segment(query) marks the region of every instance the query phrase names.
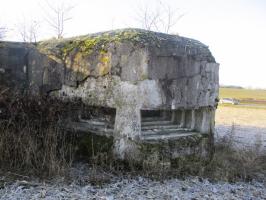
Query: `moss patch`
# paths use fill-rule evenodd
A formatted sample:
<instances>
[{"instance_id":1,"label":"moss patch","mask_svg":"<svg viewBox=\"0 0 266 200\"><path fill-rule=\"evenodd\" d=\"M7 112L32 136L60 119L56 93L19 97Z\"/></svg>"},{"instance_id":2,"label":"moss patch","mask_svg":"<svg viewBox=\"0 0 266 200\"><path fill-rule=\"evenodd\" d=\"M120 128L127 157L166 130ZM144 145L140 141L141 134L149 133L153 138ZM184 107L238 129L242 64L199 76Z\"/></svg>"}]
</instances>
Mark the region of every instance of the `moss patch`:
<instances>
[{"instance_id":1,"label":"moss patch","mask_svg":"<svg viewBox=\"0 0 266 200\"><path fill-rule=\"evenodd\" d=\"M111 65L110 61L111 55L109 53L102 51L100 51L100 53L98 57L99 63L98 62L97 67L98 75L101 76L105 75L109 73L111 69Z\"/></svg>"},{"instance_id":2,"label":"moss patch","mask_svg":"<svg viewBox=\"0 0 266 200\"><path fill-rule=\"evenodd\" d=\"M62 63L66 68L70 69L73 73L77 74L81 74L81 76L73 75L76 77L81 77L78 79L82 80L89 76L103 76L109 74L111 70L112 53L116 53L115 52L116 47L123 43L129 43L134 47L138 48L142 48L148 45L155 44L159 44L160 40L154 32L147 31L134 29L122 29L124 30L112 31L108 32L89 35L82 36L66 39L50 40L37 43L37 48L39 51L58 63ZM142 79L147 79L144 75Z\"/></svg>"},{"instance_id":3,"label":"moss patch","mask_svg":"<svg viewBox=\"0 0 266 200\"><path fill-rule=\"evenodd\" d=\"M107 52L108 46L112 43L132 42L132 43L140 45L147 45L147 43L152 43L159 47L160 45L160 38L153 32L135 29L122 29L124 30L113 31L102 33L71 38L67 39L59 40L50 40L38 43L37 46L41 51L47 54L55 54L63 59L70 54L70 52L76 50L87 56L93 53L98 52Z\"/></svg>"}]
</instances>

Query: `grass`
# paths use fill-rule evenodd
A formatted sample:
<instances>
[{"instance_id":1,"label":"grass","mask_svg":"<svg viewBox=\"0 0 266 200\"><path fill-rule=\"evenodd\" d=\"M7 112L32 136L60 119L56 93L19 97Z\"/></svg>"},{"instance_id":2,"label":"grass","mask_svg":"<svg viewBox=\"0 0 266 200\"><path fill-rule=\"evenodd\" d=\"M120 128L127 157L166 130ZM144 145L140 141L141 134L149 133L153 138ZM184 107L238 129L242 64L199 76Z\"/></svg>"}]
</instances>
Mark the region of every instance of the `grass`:
<instances>
[{"instance_id":1,"label":"grass","mask_svg":"<svg viewBox=\"0 0 266 200\"><path fill-rule=\"evenodd\" d=\"M240 103L236 105L230 104L219 104L219 107L221 107L236 108L241 109L239 108L243 109L247 109L254 110L252 109L259 110L265 110L266 108L266 101L265 104L258 104L255 102L244 103L240 101Z\"/></svg>"},{"instance_id":2,"label":"grass","mask_svg":"<svg viewBox=\"0 0 266 200\"><path fill-rule=\"evenodd\" d=\"M266 181L266 152L262 150L262 144L259 140L254 147L244 148L235 147L233 142L234 132L234 126L233 124L231 134L228 135L219 139L215 146L215 152L213 157L211 161L206 166L204 171L203 176L207 177L213 180L222 180L230 182L241 181L249 181L254 180Z\"/></svg>"},{"instance_id":3,"label":"grass","mask_svg":"<svg viewBox=\"0 0 266 200\"><path fill-rule=\"evenodd\" d=\"M56 100L43 98L31 97L13 94L5 94L0 92L0 164L0 173L11 171L11 172L20 173L31 176L36 175L40 177L50 177L62 174L70 167L73 160L75 145L75 140L74 136L71 136L59 126L59 122L66 112L68 108L67 105Z\"/></svg>"},{"instance_id":4,"label":"grass","mask_svg":"<svg viewBox=\"0 0 266 200\"><path fill-rule=\"evenodd\" d=\"M241 99L249 99L262 100L266 100L266 90L252 89L247 89L229 88L220 88L219 91L219 97L222 98L232 98Z\"/></svg>"},{"instance_id":5,"label":"grass","mask_svg":"<svg viewBox=\"0 0 266 200\"><path fill-rule=\"evenodd\" d=\"M255 90L251 89L231 88L220 88L219 91L219 97L220 99L225 98L232 98L237 99L241 102L237 105L227 104L220 104L220 106L235 107L241 108L245 107L246 108L265 109L266 107L266 90L254 89Z\"/></svg>"},{"instance_id":6,"label":"grass","mask_svg":"<svg viewBox=\"0 0 266 200\"><path fill-rule=\"evenodd\" d=\"M216 111L215 120L217 125L220 124L225 124L230 126L233 123L245 127L256 127L251 134L250 132L251 136L255 134L256 128L266 128L265 118L266 114L266 109L258 109L254 107L252 108L243 107L235 106L223 106L219 105L217 110Z\"/></svg>"}]
</instances>

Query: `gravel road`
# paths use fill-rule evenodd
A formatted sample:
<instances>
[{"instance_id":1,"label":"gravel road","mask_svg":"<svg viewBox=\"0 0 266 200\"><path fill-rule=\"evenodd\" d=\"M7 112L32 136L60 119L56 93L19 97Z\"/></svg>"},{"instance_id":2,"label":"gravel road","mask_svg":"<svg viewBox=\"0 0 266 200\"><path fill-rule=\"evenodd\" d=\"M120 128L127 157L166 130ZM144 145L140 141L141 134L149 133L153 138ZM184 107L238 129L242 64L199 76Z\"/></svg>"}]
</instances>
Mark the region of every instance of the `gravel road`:
<instances>
[{"instance_id":1,"label":"gravel road","mask_svg":"<svg viewBox=\"0 0 266 200\"><path fill-rule=\"evenodd\" d=\"M184 180L174 179L161 182L155 181L140 177L136 177L132 179L128 178L116 178L111 179L111 183L105 185L101 187L92 186L91 184L81 185L74 181L72 184L55 183L47 183L35 182L17 181L0 189L0 200L9 200L50 199L95 199L110 200L119 199L123 200L128 199L132 199L136 200L140 199L176 199L174 200L183 199L197 200L204 199L215 199L219 200L228 199L242 199L247 200L266 199L266 188L265 184L257 182L245 183L240 182L233 184L222 182L212 183L205 179L202 179L195 177Z\"/></svg>"},{"instance_id":2,"label":"gravel road","mask_svg":"<svg viewBox=\"0 0 266 200\"><path fill-rule=\"evenodd\" d=\"M266 183L263 183L254 181L249 183L239 182L235 183L219 182L210 182L209 180L196 177L188 177L185 179L170 179L162 181L157 181L141 177L127 177L110 175L103 172L96 172L85 164L80 164L70 170L70 176L68 180L60 178L55 178L52 180L44 182L40 181L19 180L6 183L1 185L1 181L4 183L5 176L0 177L0 200L19 200L42 199L50 200L55 199L61 200L62 199L79 199L112 200L119 199L123 200L128 199L140 200L144 199L187 200L193 200L210 199L215 200L232 199L257 200L266 199ZM89 181L93 177L100 176L102 180L106 182L100 186L94 186Z\"/></svg>"}]
</instances>

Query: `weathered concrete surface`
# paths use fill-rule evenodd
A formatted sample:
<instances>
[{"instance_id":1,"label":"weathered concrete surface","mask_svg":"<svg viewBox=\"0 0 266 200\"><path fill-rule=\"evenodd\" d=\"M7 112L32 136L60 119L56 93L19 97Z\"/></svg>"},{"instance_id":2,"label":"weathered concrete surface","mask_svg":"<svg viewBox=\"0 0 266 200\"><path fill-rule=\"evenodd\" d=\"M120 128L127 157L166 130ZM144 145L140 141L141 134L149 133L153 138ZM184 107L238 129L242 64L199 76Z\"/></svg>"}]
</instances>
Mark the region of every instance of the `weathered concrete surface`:
<instances>
[{"instance_id":1,"label":"weathered concrete surface","mask_svg":"<svg viewBox=\"0 0 266 200\"><path fill-rule=\"evenodd\" d=\"M119 158L136 160L140 158L142 144L158 143L162 142L164 147L169 148L168 157L174 158L178 153L174 150L179 148L171 148L169 142L178 144L186 138L192 138L197 141L194 146L199 149L201 139L194 139L203 137L207 147L212 143L214 123L214 116L218 95L219 82L218 77L218 65L209 50L207 46L195 40L178 36L133 29L120 30L84 36L62 40L46 41L33 45L22 43L16 43L0 42L0 71L1 83L9 86L27 90L34 95L47 95L60 98L69 101L79 98L85 105L96 106L115 109L115 116L110 116L114 122L110 131L105 132L115 138L114 152ZM152 124L155 119L151 118L145 127L152 132L142 130L145 126L145 116L141 116L143 110L160 110L158 124ZM93 124L100 130L106 131L106 125ZM167 124L172 126L164 127L154 128L154 125ZM190 145L185 145L187 150L191 151ZM90 127L92 122L88 121ZM85 120L80 117L80 121ZM105 120L104 124L109 124Z\"/></svg>"}]
</instances>

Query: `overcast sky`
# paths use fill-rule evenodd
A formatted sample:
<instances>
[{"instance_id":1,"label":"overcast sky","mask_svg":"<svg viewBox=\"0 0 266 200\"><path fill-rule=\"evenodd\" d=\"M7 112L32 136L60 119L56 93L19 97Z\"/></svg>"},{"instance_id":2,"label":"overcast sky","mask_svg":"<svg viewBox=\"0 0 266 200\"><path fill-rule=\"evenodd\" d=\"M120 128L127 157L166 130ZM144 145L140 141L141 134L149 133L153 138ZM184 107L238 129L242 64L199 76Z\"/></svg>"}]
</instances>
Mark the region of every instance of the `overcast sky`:
<instances>
[{"instance_id":1,"label":"overcast sky","mask_svg":"<svg viewBox=\"0 0 266 200\"><path fill-rule=\"evenodd\" d=\"M209 46L218 63L220 63L220 83L228 85L238 85L248 87L266 88L266 0L162 0L163 4L170 5L172 9L177 9L177 14L185 13L184 17L180 19L170 32L177 33L182 36L190 37L198 40ZM152 9L157 7L156 0L72 0L71 3L76 5L71 14L72 20L66 22L65 37L127 27L141 27L136 18L139 8L147 6ZM9 29L6 39L11 40L22 40L16 30L21 23L37 20L40 24L39 33L39 39L43 39L55 36L44 19L46 14L44 10L45 5L45 0L0 0L0 24L7 26ZM57 0L50 0L55 5Z\"/></svg>"}]
</instances>

